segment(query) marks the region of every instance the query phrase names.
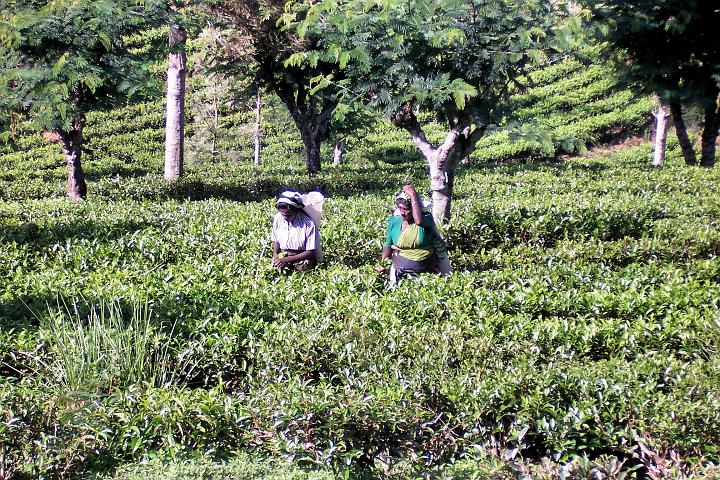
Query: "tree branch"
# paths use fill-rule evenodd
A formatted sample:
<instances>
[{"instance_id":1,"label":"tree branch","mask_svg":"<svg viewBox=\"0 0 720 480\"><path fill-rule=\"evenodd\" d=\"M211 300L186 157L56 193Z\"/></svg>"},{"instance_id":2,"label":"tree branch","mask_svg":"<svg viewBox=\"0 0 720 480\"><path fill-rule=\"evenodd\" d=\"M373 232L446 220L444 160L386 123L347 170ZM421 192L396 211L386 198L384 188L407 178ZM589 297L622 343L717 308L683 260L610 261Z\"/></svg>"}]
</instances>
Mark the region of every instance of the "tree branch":
<instances>
[{"instance_id":1,"label":"tree branch","mask_svg":"<svg viewBox=\"0 0 720 480\"><path fill-rule=\"evenodd\" d=\"M326 100L324 103L322 112L318 116L316 122L315 130L315 134L316 138L321 134L321 130L323 130L323 137L325 137L324 133L325 133L327 129L327 125L337 105L337 101Z\"/></svg>"},{"instance_id":2,"label":"tree branch","mask_svg":"<svg viewBox=\"0 0 720 480\"><path fill-rule=\"evenodd\" d=\"M426 159L430 159L435 153L437 148L428 141L424 132L413 111L413 105L411 101L407 101L391 116L390 121L396 127L404 129L410 133L412 141L422 152Z\"/></svg>"},{"instance_id":3,"label":"tree branch","mask_svg":"<svg viewBox=\"0 0 720 480\"><path fill-rule=\"evenodd\" d=\"M470 134L468 142L468 147L472 148L472 151L469 152L468 155L474 151L477 143L484 135L488 127L487 123L482 125L478 125Z\"/></svg>"},{"instance_id":4,"label":"tree branch","mask_svg":"<svg viewBox=\"0 0 720 480\"><path fill-rule=\"evenodd\" d=\"M462 135L464 131L470 128L470 124L468 120L463 122L459 122L451 128L442 144L438 148L439 158L443 159L447 157L448 153L457 145L458 137Z\"/></svg>"}]
</instances>

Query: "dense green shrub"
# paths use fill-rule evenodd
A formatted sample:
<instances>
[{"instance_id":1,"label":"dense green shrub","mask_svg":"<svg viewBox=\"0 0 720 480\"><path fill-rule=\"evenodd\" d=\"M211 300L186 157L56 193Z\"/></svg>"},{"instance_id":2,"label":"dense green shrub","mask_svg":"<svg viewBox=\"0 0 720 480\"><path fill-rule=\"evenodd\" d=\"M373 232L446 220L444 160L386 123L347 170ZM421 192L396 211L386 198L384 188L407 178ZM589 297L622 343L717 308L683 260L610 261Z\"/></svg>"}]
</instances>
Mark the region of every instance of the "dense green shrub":
<instances>
[{"instance_id":1,"label":"dense green shrub","mask_svg":"<svg viewBox=\"0 0 720 480\"><path fill-rule=\"evenodd\" d=\"M666 168L650 168L648 144L599 155L531 162L526 159L586 149L586 142L641 127L649 104L623 91L602 95L612 85L603 69L572 61L529 74L537 86L518 94L518 107L551 131L549 151L540 141L515 141L512 132L496 132L484 139L474 164L459 167L451 221L444 227L456 273L446 279L427 276L387 291L374 269L394 193L408 181L427 192L425 165L404 137L384 123L355 145L350 164L328 168L314 177L305 176L298 142L280 120L267 128L266 162L260 169L232 159L188 163L186 177L172 184L162 181L161 105L152 104L90 115L86 158L92 193L87 201L73 204L64 198L64 168L55 151L33 136L0 151L0 412L0 440L5 466L27 477L85 477L127 462L178 462L204 454L220 458L243 448L317 466L317 475L460 476L577 475L650 472L666 459L665 467L684 474L701 471L700 462L717 460L720 437L719 301L720 205L716 171L683 168L677 144L671 142ZM81 299L95 306L111 298L123 305L148 304L153 325L166 336L167 362L177 371L174 382L159 386L145 378L112 383L70 398L58 394L52 368L65 352L47 327L53 305ZM274 195L287 188L322 189L328 196L322 235L326 259L322 269L287 277L270 267L268 240ZM247 123L247 115L228 116L228 129ZM200 462L180 471L206 471ZM440 137L440 126L430 124L429 134Z\"/></svg>"}]
</instances>

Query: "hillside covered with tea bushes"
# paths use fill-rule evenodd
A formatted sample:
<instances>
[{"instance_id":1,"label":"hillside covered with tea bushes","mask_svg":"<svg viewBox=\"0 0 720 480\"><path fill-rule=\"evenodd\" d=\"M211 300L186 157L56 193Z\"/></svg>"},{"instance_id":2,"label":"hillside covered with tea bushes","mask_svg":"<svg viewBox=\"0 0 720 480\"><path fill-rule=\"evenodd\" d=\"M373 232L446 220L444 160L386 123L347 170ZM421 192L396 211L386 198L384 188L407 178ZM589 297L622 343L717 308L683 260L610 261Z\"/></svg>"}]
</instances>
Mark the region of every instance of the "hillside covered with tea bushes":
<instances>
[{"instance_id":1,"label":"hillside covered with tea bushes","mask_svg":"<svg viewBox=\"0 0 720 480\"><path fill-rule=\"evenodd\" d=\"M473 158L477 161L497 161L513 159L551 158L559 154L583 152L588 146L643 131L649 123L652 104L649 98L635 98L631 90L618 87L611 66L592 63L597 54L583 63L579 60L569 60L529 74L529 89L514 96L515 113L522 122L511 129L492 131L481 140ZM164 118L162 101L129 106L123 109L89 113L83 160L92 195L132 195L133 188L141 190L150 182L157 183L162 167ZM60 150L37 134L25 133L20 125L18 138L13 143L0 145L0 163L3 167L3 198L42 198L63 195L66 170ZM203 190L211 188L227 189L229 196L236 198L244 192L255 195L227 173L213 174L214 162L230 161L243 165L251 162L253 154L252 126L254 111L240 111L220 116L215 161L206 149L188 150L189 161L207 159L200 165L191 166L187 176L175 189L174 196L203 196ZM376 165L380 162L394 164L417 159L419 155L405 132L394 128L387 122L378 118L377 122L360 132L357 138L349 138L347 158L351 166ZM262 127L263 157L267 167L283 169L301 163L303 147L295 126L282 105L270 97L264 112ZM192 147L194 137L207 133L193 124L192 93L188 102L188 142ZM430 139L437 141L445 134L442 126L434 125L427 117ZM124 184L122 189L116 188L118 176L126 179L135 186ZM341 181L320 185L328 189L342 188ZM12 180L19 177L25 180L15 187ZM326 145L326 159L331 155L331 145ZM275 194L275 185L270 185L267 193ZM208 185L199 188L198 182Z\"/></svg>"},{"instance_id":2,"label":"hillside covered with tea bushes","mask_svg":"<svg viewBox=\"0 0 720 480\"><path fill-rule=\"evenodd\" d=\"M514 96L521 123L512 130L495 131L482 140L473 162L457 171L452 218L444 230L455 272L446 279L427 275L389 291L374 271L394 193L408 181L427 194L426 166L405 136L380 120L361 138L351 142L346 163L306 177L300 144L282 109L269 109L264 126L264 165L251 166L251 136L238 135L230 158L188 162L186 177L170 185L162 180L163 104L150 103L89 115L85 161L90 190L88 200L74 204L65 198L63 157L38 136L27 135L0 149L0 473L15 478L512 478L696 478L716 476L720 444L720 262L720 174L715 170L684 167L677 145L671 144L665 169L650 167L651 146L640 138L621 147L586 151L596 143L646 132L651 102L616 86L609 67L571 60L532 73L533 87ZM275 195L286 188L322 189L328 196L322 233L326 264L312 272L284 277L270 265L269 231ZM241 130L251 119L249 113L224 117L223 128Z\"/></svg>"}]
</instances>

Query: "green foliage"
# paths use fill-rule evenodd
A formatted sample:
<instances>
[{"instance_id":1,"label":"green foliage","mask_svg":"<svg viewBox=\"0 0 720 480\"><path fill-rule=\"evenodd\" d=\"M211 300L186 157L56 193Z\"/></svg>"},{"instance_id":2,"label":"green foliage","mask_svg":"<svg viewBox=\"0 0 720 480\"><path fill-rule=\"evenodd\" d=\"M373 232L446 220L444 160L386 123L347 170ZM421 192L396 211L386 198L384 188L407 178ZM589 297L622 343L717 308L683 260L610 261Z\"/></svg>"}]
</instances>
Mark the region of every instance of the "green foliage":
<instances>
[{"instance_id":1,"label":"green foliage","mask_svg":"<svg viewBox=\"0 0 720 480\"><path fill-rule=\"evenodd\" d=\"M332 128L331 117L339 101L339 88L335 81L326 83L328 87L320 91L312 87L315 78L340 80L344 75L334 62L320 61L313 53L319 41L312 35L300 39L295 31L283 28L280 19L288 8L284 1L264 0L257 2L239 2L220 0L208 3L223 40L218 42L214 58L213 69L231 77L248 87L253 97L259 90L274 93L286 106L302 139L305 149L307 173L317 173L320 169L320 147L329 137ZM293 64L290 59L306 53L315 58L301 65Z\"/></svg>"},{"instance_id":2,"label":"green foliage","mask_svg":"<svg viewBox=\"0 0 720 480\"><path fill-rule=\"evenodd\" d=\"M131 54L125 41L127 35L160 21L163 6L162 2L126 0L121 2L110 2L103 0L61 1L42 6L22 0L14 0L3 4L0 16L7 28L0 31L0 42L9 60L0 65L0 90L3 94L0 108L5 112L18 112L29 115L37 129L70 131L76 117L91 108L105 108L121 95L134 94L142 84L152 79L146 72L146 64Z\"/></svg>"},{"instance_id":3,"label":"green foliage","mask_svg":"<svg viewBox=\"0 0 720 480\"><path fill-rule=\"evenodd\" d=\"M168 480L194 478L201 478L209 480L220 480L229 478L235 480L329 480L335 478L330 472L317 469L313 470L306 470L277 459L255 457L245 454L241 454L223 462L213 462L205 459L177 461L163 461L158 459L140 464L128 465L111 475L99 477L105 480L138 480L150 478Z\"/></svg>"},{"instance_id":4,"label":"green foliage","mask_svg":"<svg viewBox=\"0 0 720 480\"><path fill-rule=\"evenodd\" d=\"M516 92L510 97L509 106L516 120L508 129L490 131L480 140L471 158L477 161L492 161L525 158L552 158L558 155L585 152L588 145L607 142L615 138L642 132L646 129L652 104L649 97L637 97L631 90L620 87L614 78L615 70L610 64L599 62L596 54L584 62L569 60L547 68L531 72L526 79L532 86ZM371 156L394 164L418 158L419 154L412 151L412 145L405 132L393 128L386 122L377 122L369 135L359 143ZM432 117L426 114L419 117L430 140L436 144L443 141L444 127L432 121Z\"/></svg>"},{"instance_id":5,"label":"green foliage","mask_svg":"<svg viewBox=\"0 0 720 480\"><path fill-rule=\"evenodd\" d=\"M622 58L630 57L633 61L619 73L638 82L637 87L648 93L658 93L667 102L673 100L689 100L704 106L716 100L718 89L715 77L720 72L717 60L720 56L720 37L715 26L720 19L720 14L711 2L688 2L677 0L667 0L660 3L650 0L632 2L585 0L579 2L594 14L596 21L602 25L609 43L620 51Z\"/></svg>"},{"instance_id":6,"label":"green foliage","mask_svg":"<svg viewBox=\"0 0 720 480\"><path fill-rule=\"evenodd\" d=\"M313 55L345 65L350 81L347 92L351 95L368 96L390 116L408 101L452 125L459 115L467 116L479 124L500 123L509 112L504 107L508 89L529 67L543 63L555 48L563 48L555 31L560 28L566 15L561 6L545 2L478 2L434 1L386 2L369 9L366 1L348 0L343 2L295 2L284 20L298 30L322 38L324 50L317 52L300 52L306 62ZM290 63L302 62L302 58L293 58Z\"/></svg>"},{"instance_id":7,"label":"green foliage","mask_svg":"<svg viewBox=\"0 0 720 480\"><path fill-rule=\"evenodd\" d=\"M243 468L303 478L302 464L313 466L308 476L416 478L547 476L635 475L663 468L681 475L710 475L720 447L719 306L720 209L717 171L685 169L677 145L671 142L666 169L650 168L648 144L548 162L524 162L540 150L537 144L517 148L509 132L497 131L474 164L458 167L453 217L444 230L456 272L446 279L427 275L387 292L373 269L394 193L405 182L427 191L422 162L389 124L380 121L364 141L355 143L352 163L307 177L288 119L279 112L268 118L264 166L255 169L248 157L188 163L188 177L170 185L161 180L162 107L160 102L88 115L88 170L94 195L79 205L62 199L63 166L24 129L17 145L0 150L0 377L0 439L6 464L30 478L153 475L241 476ZM65 352L47 326L52 319L46 305L59 297L99 305L102 298L151 307L153 328L163 325L167 361L150 354L150 372L168 362L176 370L175 382L159 386L131 379L100 388L92 398L63 398L47 386L46 365L55 365ZM575 60L529 73L536 86L515 92L518 116L529 121L547 109L541 121L585 145L582 131L595 140L640 126L644 102L615 91L600 67L597 81L584 75L585 64ZM270 266L268 238L275 194L288 188L321 189L328 195L322 236L326 262L320 270L286 277ZM245 112L225 117L227 129L249 122ZM258 460L220 462L239 448ZM261 459L265 456L292 458L294 467ZM422 115L432 136L442 128ZM129 331L120 326L108 332L111 339ZM552 148L561 153L562 141L551 135ZM550 87L562 81L569 93Z\"/></svg>"},{"instance_id":8,"label":"green foliage","mask_svg":"<svg viewBox=\"0 0 720 480\"><path fill-rule=\"evenodd\" d=\"M60 395L79 396L105 394L116 388L131 385L142 381L160 385L172 381L174 376L171 370L173 359L165 343L166 339L157 333L152 323L152 312L147 305L130 304L128 319L120 302L115 301L107 303L102 301L98 306L91 305L86 316L80 313L78 305L65 306L58 311L51 311L43 327L51 354L56 360L50 365L51 385L59 388Z\"/></svg>"},{"instance_id":9,"label":"green foliage","mask_svg":"<svg viewBox=\"0 0 720 480\"><path fill-rule=\"evenodd\" d=\"M360 472L389 461L396 471L421 471L475 444L510 460L600 452L610 448L624 453L628 469L642 462L629 459L640 432L686 454L714 456L719 442L720 408L715 397L718 381L717 257L720 245L717 217L716 181L704 172L680 176L681 168L671 165L661 171L645 167L650 148L642 146L607 159L579 159L547 164L489 164L465 170L458 178L457 214L445 230L458 273L447 279L426 278L385 293L372 268L392 192L403 180L401 170L386 166L357 177L368 183L352 184L353 171L345 170L345 186L329 171L312 180L332 186L323 236L328 264L321 271L285 278L269 267L266 241L273 194L297 180L297 171L253 170L256 201L242 202L222 198L191 201L168 200L158 186L146 186L141 199L132 180L122 178L109 194L78 206L59 200L4 202L2 322L17 325L4 344L3 361L19 371L5 387L10 418L26 419L12 423L12 454L28 462L31 441L57 421L67 427L37 448L45 455L44 467L21 463L26 470L70 467L74 471L135 459L156 451L179 455L196 451L225 452L240 445L256 445L264 451ZM68 405L56 413L23 364L26 355L53 355L49 336L38 335L24 310L11 307L18 296L31 306L52 292L67 296L149 298L160 320L177 324L171 347L191 360L180 377L183 383L158 389L132 386L78 411ZM31 395L40 412L19 416L22 395ZM232 162L224 172L245 168ZM190 164L192 172L206 164Z\"/></svg>"}]
</instances>

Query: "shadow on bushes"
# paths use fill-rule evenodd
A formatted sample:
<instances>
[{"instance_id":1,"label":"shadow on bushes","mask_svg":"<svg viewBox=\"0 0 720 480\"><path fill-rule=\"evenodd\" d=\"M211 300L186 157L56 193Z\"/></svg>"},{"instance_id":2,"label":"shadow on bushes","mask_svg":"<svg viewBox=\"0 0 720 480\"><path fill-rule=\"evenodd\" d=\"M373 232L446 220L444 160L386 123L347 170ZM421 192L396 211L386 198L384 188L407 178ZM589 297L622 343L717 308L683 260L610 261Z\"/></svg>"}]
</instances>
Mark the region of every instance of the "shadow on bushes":
<instances>
[{"instance_id":1,"label":"shadow on bushes","mask_svg":"<svg viewBox=\"0 0 720 480\"><path fill-rule=\"evenodd\" d=\"M100 223L88 220L75 220L68 222L60 222L50 225L44 225L33 222L23 223L19 225L3 225L0 234L0 242L15 242L22 245L30 245L35 250L44 250L55 244L63 244L69 239L90 239L95 240L99 239L108 240L119 238L128 233L159 225L159 223L143 221L125 221L109 224Z\"/></svg>"},{"instance_id":2,"label":"shadow on bushes","mask_svg":"<svg viewBox=\"0 0 720 480\"><path fill-rule=\"evenodd\" d=\"M467 253L473 253L482 248L493 248L501 245L510 246L524 243L548 247L554 246L558 241L566 239L597 238L606 241L618 240L625 238L639 238L651 232L655 220L662 217L663 213L650 209L643 212L614 211L605 209L591 209L560 211L553 211L551 207L539 210L524 208L518 208L511 210L493 210L477 212L460 223L449 224L445 231L445 237L451 251L458 250Z\"/></svg>"},{"instance_id":3,"label":"shadow on bushes","mask_svg":"<svg viewBox=\"0 0 720 480\"><path fill-rule=\"evenodd\" d=\"M279 174L272 172L261 172L254 177L252 171L243 170L227 175L201 175L198 171L174 182L167 182L153 175L133 177L126 183L113 183L111 179L95 184L92 189L95 195L111 198L128 197L138 200L155 200L170 199L196 201L215 199L243 202L256 202L274 198L283 190L322 191L326 196L337 197L348 197L367 193L399 190L404 183L421 181L426 178L422 169L411 172L401 166L395 166L379 169L369 166L364 168L354 169L327 169L316 175L308 175L302 171L290 171Z\"/></svg>"}]
</instances>

